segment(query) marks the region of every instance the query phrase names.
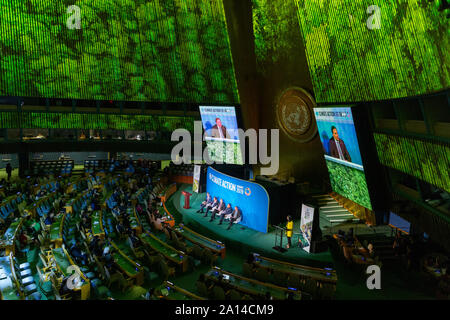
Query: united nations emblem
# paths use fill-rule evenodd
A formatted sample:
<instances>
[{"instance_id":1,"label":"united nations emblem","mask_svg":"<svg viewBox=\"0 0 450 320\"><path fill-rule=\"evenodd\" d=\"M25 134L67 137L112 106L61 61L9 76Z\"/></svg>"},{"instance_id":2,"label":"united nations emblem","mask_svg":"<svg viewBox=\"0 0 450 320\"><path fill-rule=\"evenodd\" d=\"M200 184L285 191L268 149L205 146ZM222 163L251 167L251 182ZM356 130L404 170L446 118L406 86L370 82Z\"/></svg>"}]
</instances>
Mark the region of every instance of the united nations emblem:
<instances>
[{"instance_id":1,"label":"united nations emblem","mask_svg":"<svg viewBox=\"0 0 450 320\"><path fill-rule=\"evenodd\" d=\"M314 120L312 110L316 105L313 97L306 91L300 88L290 88L282 93L278 101L276 113L279 125L286 135L295 141L304 143L309 141L317 134L317 126Z\"/></svg>"}]
</instances>

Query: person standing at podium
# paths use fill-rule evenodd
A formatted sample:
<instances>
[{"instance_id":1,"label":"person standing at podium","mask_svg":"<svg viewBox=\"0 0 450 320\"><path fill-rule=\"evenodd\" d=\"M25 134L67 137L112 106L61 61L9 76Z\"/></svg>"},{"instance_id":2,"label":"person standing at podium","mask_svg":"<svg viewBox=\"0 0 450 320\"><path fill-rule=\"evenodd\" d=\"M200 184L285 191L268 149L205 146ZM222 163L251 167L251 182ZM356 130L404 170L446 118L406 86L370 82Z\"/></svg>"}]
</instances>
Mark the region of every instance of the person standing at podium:
<instances>
[{"instance_id":1,"label":"person standing at podium","mask_svg":"<svg viewBox=\"0 0 450 320\"><path fill-rule=\"evenodd\" d=\"M201 204L201 206L199 210L197 210L197 213L203 213L203 209L210 204L212 204L213 201L211 196L208 191L206 197L206 199Z\"/></svg>"},{"instance_id":2,"label":"person standing at podium","mask_svg":"<svg viewBox=\"0 0 450 320\"><path fill-rule=\"evenodd\" d=\"M293 233L293 221L291 216L289 214L287 217L286 231L286 235L288 240L288 243L286 247L289 249L292 245L291 240Z\"/></svg>"}]
</instances>

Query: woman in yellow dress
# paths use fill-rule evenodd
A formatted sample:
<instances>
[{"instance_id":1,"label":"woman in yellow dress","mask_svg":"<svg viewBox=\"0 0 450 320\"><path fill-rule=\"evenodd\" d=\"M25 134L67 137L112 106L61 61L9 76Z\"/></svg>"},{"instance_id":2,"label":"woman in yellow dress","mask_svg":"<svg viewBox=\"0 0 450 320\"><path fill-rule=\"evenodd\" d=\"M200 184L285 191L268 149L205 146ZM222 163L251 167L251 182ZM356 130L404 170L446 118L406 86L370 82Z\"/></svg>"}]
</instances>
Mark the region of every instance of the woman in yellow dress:
<instances>
[{"instance_id":1,"label":"woman in yellow dress","mask_svg":"<svg viewBox=\"0 0 450 320\"><path fill-rule=\"evenodd\" d=\"M287 247L288 249L292 246L291 241L291 240L293 233L293 225L294 223L291 216L289 214L287 217L286 234L288 241Z\"/></svg>"}]
</instances>

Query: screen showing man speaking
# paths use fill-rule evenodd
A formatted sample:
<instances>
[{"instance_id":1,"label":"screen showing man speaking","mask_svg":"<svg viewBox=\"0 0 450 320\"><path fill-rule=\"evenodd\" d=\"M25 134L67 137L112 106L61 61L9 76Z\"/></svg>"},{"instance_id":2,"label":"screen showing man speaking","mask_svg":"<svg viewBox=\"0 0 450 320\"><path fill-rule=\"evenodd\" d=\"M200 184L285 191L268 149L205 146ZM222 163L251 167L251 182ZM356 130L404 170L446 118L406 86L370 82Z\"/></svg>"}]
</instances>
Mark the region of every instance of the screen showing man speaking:
<instances>
[{"instance_id":1,"label":"screen showing man speaking","mask_svg":"<svg viewBox=\"0 0 450 320\"><path fill-rule=\"evenodd\" d=\"M228 107L200 106L200 112L205 133L205 138L210 159L215 162L243 165L243 164L236 113L235 107Z\"/></svg>"},{"instance_id":2,"label":"screen showing man speaking","mask_svg":"<svg viewBox=\"0 0 450 320\"><path fill-rule=\"evenodd\" d=\"M336 107L332 108L315 108L314 111L329 173L332 187L335 192L367 208L372 210L372 207L362 161L351 108L347 107Z\"/></svg>"}]
</instances>

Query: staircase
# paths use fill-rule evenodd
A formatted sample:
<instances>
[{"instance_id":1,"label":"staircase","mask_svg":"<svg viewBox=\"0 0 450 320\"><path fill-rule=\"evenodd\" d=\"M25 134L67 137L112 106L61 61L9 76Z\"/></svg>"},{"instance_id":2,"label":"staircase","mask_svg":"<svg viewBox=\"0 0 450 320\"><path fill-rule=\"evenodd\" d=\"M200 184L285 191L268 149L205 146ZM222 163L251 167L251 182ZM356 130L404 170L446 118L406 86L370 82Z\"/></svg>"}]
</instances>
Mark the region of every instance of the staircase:
<instances>
[{"instance_id":1,"label":"staircase","mask_svg":"<svg viewBox=\"0 0 450 320\"><path fill-rule=\"evenodd\" d=\"M330 196L331 195L325 194L327 195L318 195L313 197L317 202L319 206L319 213L321 221L321 225L325 227L329 227L338 224L342 223L355 222L361 221L351 213Z\"/></svg>"}]
</instances>

